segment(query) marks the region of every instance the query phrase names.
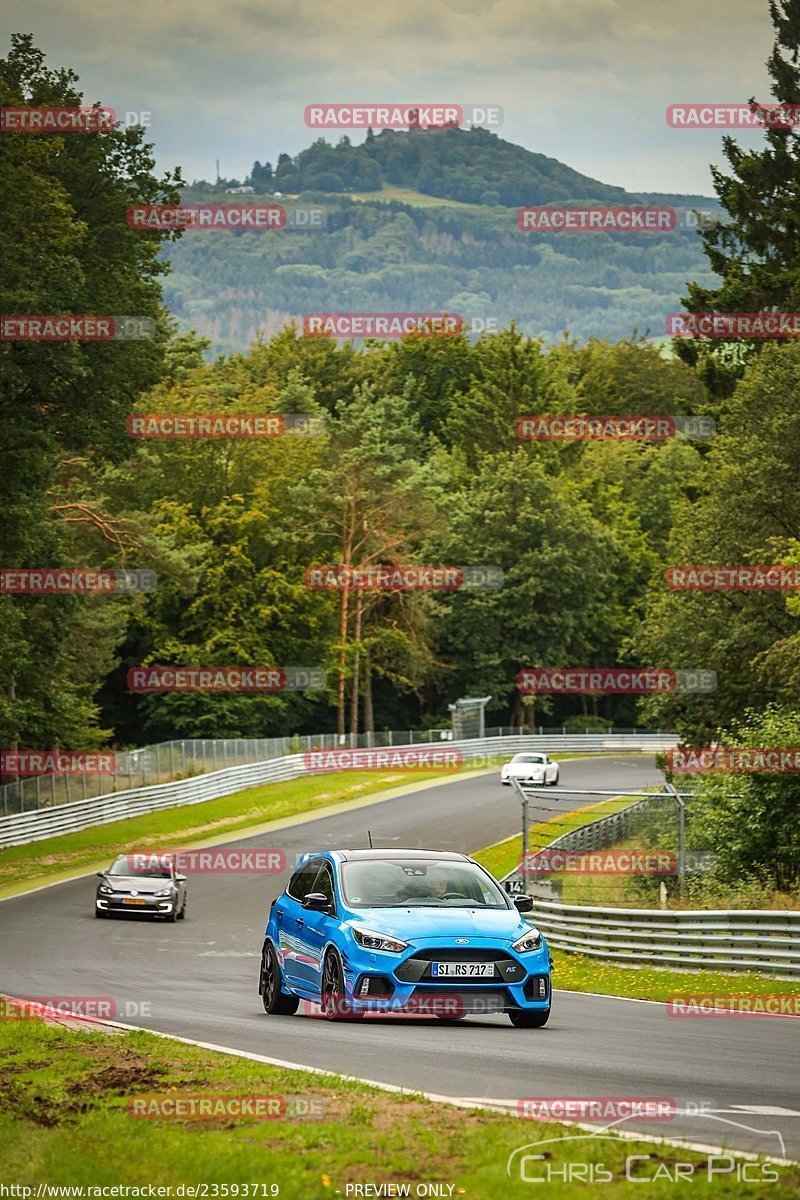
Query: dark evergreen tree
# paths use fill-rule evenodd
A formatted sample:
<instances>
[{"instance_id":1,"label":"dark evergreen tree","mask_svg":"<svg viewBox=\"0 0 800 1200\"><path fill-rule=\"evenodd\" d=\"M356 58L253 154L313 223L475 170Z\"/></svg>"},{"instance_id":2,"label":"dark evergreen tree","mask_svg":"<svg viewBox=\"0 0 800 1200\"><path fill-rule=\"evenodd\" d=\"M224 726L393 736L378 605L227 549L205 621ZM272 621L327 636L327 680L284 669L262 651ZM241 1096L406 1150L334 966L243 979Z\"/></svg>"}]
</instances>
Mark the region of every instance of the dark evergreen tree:
<instances>
[{"instance_id":1,"label":"dark evergreen tree","mask_svg":"<svg viewBox=\"0 0 800 1200\"><path fill-rule=\"evenodd\" d=\"M709 263L722 282L718 287L705 287L692 283L683 302L688 311L726 313L772 311L796 312L800 307L800 122L765 125L765 144L762 149L744 150L731 135L723 139L723 151L731 169L730 175L712 167L714 188L728 217L702 234ZM770 14L777 36L767 66L772 81L771 90L777 104L797 106L800 89L800 0L770 0ZM677 338L676 349L681 358L700 367L709 386L720 396L728 395L750 359L758 352L757 344ZM759 103L751 98L750 105L759 110Z\"/></svg>"}]
</instances>

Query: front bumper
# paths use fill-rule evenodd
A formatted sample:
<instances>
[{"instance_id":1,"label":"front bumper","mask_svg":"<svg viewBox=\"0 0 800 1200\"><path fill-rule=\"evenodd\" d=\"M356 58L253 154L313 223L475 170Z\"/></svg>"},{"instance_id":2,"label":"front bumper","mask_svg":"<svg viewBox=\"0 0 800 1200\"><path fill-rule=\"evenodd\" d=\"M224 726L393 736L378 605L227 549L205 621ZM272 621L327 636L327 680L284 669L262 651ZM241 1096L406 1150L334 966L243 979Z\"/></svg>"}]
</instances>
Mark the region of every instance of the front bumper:
<instances>
[{"instance_id":1,"label":"front bumper","mask_svg":"<svg viewBox=\"0 0 800 1200\"><path fill-rule=\"evenodd\" d=\"M175 898L150 896L136 897L129 897L119 894L96 897L96 909L101 912L114 913L132 913L141 915L160 916L166 916L171 914L175 906Z\"/></svg>"},{"instance_id":2,"label":"front bumper","mask_svg":"<svg viewBox=\"0 0 800 1200\"><path fill-rule=\"evenodd\" d=\"M549 952L544 944L541 950L522 955L515 954L508 944L482 941L472 947L432 946L426 942L413 946L401 956L363 950L348 955L344 973L347 998L354 1008L369 1011L404 1011L445 1016L503 1012L513 1008L540 1011L550 1006L551 986ZM492 976L434 976L431 969L434 962L479 962L494 965Z\"/></svg>"}]
</instances>

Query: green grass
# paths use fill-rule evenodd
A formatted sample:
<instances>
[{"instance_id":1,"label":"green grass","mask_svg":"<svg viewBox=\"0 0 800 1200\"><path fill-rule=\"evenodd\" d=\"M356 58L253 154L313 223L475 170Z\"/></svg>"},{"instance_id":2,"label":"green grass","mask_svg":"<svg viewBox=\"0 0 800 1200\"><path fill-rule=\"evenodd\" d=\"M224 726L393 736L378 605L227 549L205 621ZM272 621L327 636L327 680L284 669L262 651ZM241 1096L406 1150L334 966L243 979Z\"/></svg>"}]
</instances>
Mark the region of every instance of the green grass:
<instances>
[{"instance_id":1,"label":"green grass","mask_svg":"<svg viewBox=\"0 0 800 1200\"><path fill-rule=\"evenodd\" d=\"M301 777L291 781L268 784L195 805L167 809L0 851L0 894L14 885L52 881L108 861L115 855L132 847L149 849L174 848L177 840L194 846L213 839L220 841L266 822L289 819L334 805L357 801L383 791L458 776L458 771L434 768L418 771L397 769L378 771L357 770Z\"/></svg>"},{"instance_id":2,"label":"green grass","mask_svg":"<svg viewBox=\"0 0 800 1200\"><path fill-rule=\"evenodd\" d=\"M610 994L624 997L665 1001L674 994L705 995L729 994L733 992L759 995L796 994L800 989L800 981L778 979L752 971L726 973L703 970L677 971L643 965L623 966L571 952L551 949L554 965L554 985L560 989ZM630 797L615 797L532 825L528 844L540 848L562 834L629 806ZM520 835L477 851L472 855L499 879L519 867L522 857L522 839ZM587 876L554 875L563 882L562 903L621 904L621 898L611 901L602 893L600 882ZM641 900L630 907L645 907ZM625 848L629 844L621 843L613 849Z\"/></svg>"},{"instance_id":3,"label":"green grass","mask_svg":"<svg viewBox=\"0 0 800 1200\"><path fill-rule=\"evenodd\" d=\"M482 769L498 769L511 755L493 755L457 769L437 768L334 772L251 788L217 799L190 806L172 808L0 851L0 897L29 886L71 878L82 870L87 872L105 866L113 856L133 847L153 850L175 848L177 839L194 847L232 839L237 835L258 831L266 823L300 817L338 805L365 801L390 789L397 792Z\"/></svg>"},{"instance_id":4,"label":"green grass","mask_svg":"<svg viewBox=\"0 0 800 1200\"><path fill-rule=\"evenodd\" d=\"M630 806L631 798L620 796L559 814L544 821L532 821L529 833L529 845L533 848L541 848L558 837L591 822ZM501 878L518 868L522 860L522 838L520 834L477 851L473 856L497 878ZM556 802L545 795L543 802L549 807ZM536 801L532 799L530 807L531 815L535 817Z\"/></svg>"},{"instance_id":5,"label":"green grass","mask_svg":"<svg viewBox=\"0 0 800 1200\"><path fill-rule=\"evenodd\" d=\"M710 970L680 971L641 965L627 967L582 955L551 948L554 965L553 983L555 988L666 1002L670 997L750 995L799 995L800 981L776 978L751 971L728 973Z\"/></svg>"},{"instance_id":6,"label":"green grass","mask_svg":"<svg viewBox=\"0 0 800 1200\"><path fill-rule=\"evenodd\" d=\"M444 198L435 197L418 192L413 189L388 185L377 191L353 193L353 198L364 202L386 202L395 200L421 207L453 207L475 211L482 206Z\"/></svg>"},{"instance_id":7,"label":"green grass","mask_svg":"<svg viewBox=\"0 0 800 1200\"><path fill-rule=\"evenodd\" d=\"M257 1200L270 1195L274 1184L282 1200L309 1200L346 1195L347 1184L408 1183L412 1197L422 1182L451 1184L453 1195L478 1200L531 1195L530 1184L505 1174L509 1154L534 1140L575 1135L575 1129L432 1103L422 1098L392 1094L358 1083L260 1064L138 1032L120 1035L70 1030L38 1021L0 1021L0 1166L4 1185L39 1186L166 1186L217 1185L258 1185ZM727 1176L707 1182L707 1155L650 1143L583 1139L547 1145L549 1165L603 1162L614 1177L601 1193L610 1200L631 1194L624 1170L625 1155L654 1155L644 1167L649 1177L663 1164L696 1163L691 1195L719 1200L755 1194ZM317 1117L284 1116L273 1120L136 1118L128 1113L133 1097L185 1098L198 1095L291 1097L293 1106L315 1105ZM800 1172L795 1165L774 1166L779 1180L769 1186L769 1196L782 1200L799 1194ZM646 1186L647 1198L675 1198L675 1184L661 1179ZM557 1200L576 1195L575 1183L553 1182L546 1193ZM281 1018L264 1018L265 1046L280 1036ZM659 1122L655 1134L669 1136L668 1122ZM536 1031L518 1031L520 1038L547 1036Z\"/></svg>"}]
</instances>

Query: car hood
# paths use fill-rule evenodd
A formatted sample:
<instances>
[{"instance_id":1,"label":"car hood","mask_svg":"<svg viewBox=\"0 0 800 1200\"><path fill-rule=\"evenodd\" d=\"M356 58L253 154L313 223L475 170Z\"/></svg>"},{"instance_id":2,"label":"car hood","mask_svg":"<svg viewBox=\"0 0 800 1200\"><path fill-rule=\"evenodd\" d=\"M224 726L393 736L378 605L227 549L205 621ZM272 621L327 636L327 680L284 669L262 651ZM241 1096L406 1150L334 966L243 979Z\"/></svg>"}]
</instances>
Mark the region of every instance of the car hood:
<instances>
[{"instance_id":1,"label":"car hood","mask_svg":"<svg viewBox=\"0 0 800 1200\"><path fill-rule=\"evenodd\" d=\"M426 938L448 939L461 936L478 939L512 939L530 927L517 910L446 907L442 909L419 907L349 909L347 918L349 923L402 939L415 941Z\"/></svg>"},{"instance_id":2,"label":"car hood","mask_svg":"<svg viewBox=\"0 0 800 1200\"><path fill-rule=\"evenodd\" d=\"M135 890L140 894L150 894L164 890L171 886L171 881L166 879L158 879L137 877L112 876L104 875L100 883L104 883L118 892L130 892Z\"/></svg>"}]
</instances>

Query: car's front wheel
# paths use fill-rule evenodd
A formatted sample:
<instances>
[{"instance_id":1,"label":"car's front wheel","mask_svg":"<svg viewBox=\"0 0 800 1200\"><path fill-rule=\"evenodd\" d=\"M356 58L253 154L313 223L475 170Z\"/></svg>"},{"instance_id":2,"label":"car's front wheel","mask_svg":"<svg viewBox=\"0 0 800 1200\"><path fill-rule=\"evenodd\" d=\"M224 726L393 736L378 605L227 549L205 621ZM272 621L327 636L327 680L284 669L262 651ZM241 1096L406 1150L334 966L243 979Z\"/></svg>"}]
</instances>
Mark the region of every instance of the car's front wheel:
<instances>
[{"instance_id":1,"label":"car's front wheel","mask_svg":"<svg viewBox=\"0 0 800 1200\"><path fill-rule=\"evenodd\" d=\"M510 1009L508 1013L509 1018L512 1024L517 1028L540 1028L545 1026L549 1020L551 1009L549 1005L546 1009L542 1010Z\"/></svg>"},{"instance_id":2,"label":"car's front wheel","mask_svg":"<svg viewBox=\"0 0 800 1200\"><path fill-rule=\"evenodd\" d=\"M265 1012L271 1015L292 1015L296 1012L299 1005L299 998L295 996L288 996L282 993L280 983L280 970L273 947L267 942L262 953L259 988Z\"/></svg>"},{"instance_id":3,"label":"car's front wheel","mask_svg":"<svg viewBox=\"0 0 800 1200\"><path fill-rule=\"evenodd\" d=\"M331 1020L342 1019L357 1019L365 1016L363 1011L354 1009L346 997L343 971L338 957L333 951L329 951L325 959L321 987L321 1004L323 1015Z\"/></svg>"}]
</instances>

